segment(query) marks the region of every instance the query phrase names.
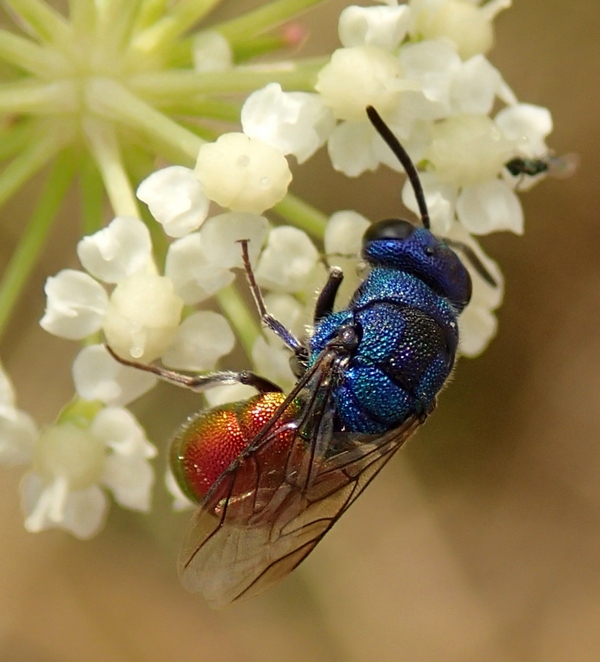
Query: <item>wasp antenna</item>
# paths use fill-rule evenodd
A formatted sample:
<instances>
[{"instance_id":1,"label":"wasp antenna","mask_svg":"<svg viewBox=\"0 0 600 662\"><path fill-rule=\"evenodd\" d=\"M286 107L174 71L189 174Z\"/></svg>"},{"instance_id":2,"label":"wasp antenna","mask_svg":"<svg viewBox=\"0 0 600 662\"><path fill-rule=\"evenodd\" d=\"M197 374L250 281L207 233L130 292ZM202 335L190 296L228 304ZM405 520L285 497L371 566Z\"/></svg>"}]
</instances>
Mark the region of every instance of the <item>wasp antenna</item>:
<instances>
[{"instance_id":1,"label":"wasp antenna","mask_svg":"<svg viewBox=\"0 0 600 662\"><path fill-rule=\"evenodd\" d=\"M430 229L430 220L422 185L416 168L407 152L373 106L367 106L366 112L372 124L377 131L396 156L402 165L411 184L416 198L420 213L422 225L427 229Z\"/></svg>"}]
</instances>

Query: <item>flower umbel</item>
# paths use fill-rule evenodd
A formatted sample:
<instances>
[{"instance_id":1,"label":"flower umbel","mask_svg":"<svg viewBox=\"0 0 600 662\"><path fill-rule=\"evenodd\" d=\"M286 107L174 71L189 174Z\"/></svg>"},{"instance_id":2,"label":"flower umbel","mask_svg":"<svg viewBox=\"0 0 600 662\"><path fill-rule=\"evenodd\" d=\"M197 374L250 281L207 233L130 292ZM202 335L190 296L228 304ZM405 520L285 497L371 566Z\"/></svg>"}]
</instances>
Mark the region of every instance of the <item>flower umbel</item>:
<instances>
[{"instance_id":1,"label":"flower umbel","mask_svg":"<svg viewBox=\"0 0 600 662\"><path fill-rule=\"evenodd\" d=\"M338 30L341 47L325 58L253 65L252 58L297 44L279 24L319 0L278 0L206 30L196 28L215 3L181 1L177 3L72 3L68 18L41 1L22 3L15 0L8 3L26 32L0 31L0 55L11 74L2 85L3 143L0 156L7 164L0 176L0 204L45 165L52 164L45 191L0 284L0 333L38 257L62 199L79 169L84 202L77 254L83 270L66 268L46 281L47 306L40 325L52 335L85 343L73 363L74 399L41 432L27 414L17 409L10 380L0 373L0 461L30 465L21 485L28 531L61 527L84 539L101 529L107 509L107 489L121 506L147 511L154 477L149 461L157 452L126 406L155 386L156 377L115 362L102 342L125 360L197 373L213 370L239 341L255 372L289 390L296 381L281 339L263 331L235 285L235 272L243 266L239 241L248 240L249 259L270 312L298 338L310 333L315 295L327 278L327 266L340 266L345 276L338 300L344 304L359 284L361 239L370 221L353 209L326 215L290 193L294 163L302 164L326 144L333 168L353 177L384 164L400 172L403 168L368 120L364 108L374 106L419 168L433 233L468 247L497 283L494 288L471 263L473 299L460 319L461 353L471 357L482 352L496 332L495 309L502 303L503 285L501 270L483 251L474 237L506 229L521 235L525 223L518 195L523 180L505 168L512 158L546 158L552 123L548 110L519 102L487 55L493 43L493 19L511 0L412 0L405 5L349 6L340 15ZM205 397L211 405L246 396L249 387L238 385L213 388ZM407 208L419 212L413 189L406 183L401 195ZM104 228L102 213L103 190L116 217ZM170 479L166 481L179 509L187 504Z\"/></svg>"}]
</instances>

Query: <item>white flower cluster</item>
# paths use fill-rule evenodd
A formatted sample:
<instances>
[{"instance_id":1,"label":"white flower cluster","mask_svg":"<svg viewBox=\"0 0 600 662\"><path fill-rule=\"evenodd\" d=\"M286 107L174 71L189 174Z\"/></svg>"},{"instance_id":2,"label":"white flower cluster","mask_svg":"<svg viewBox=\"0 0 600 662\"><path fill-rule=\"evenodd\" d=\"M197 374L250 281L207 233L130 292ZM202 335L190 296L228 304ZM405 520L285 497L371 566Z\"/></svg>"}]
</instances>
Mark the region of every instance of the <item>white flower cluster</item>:
<instances>
[{"instance_id":1,"label":"white flower cluster","mask_svg":"<svg viewBox=\"0 0 600 662\"><path fill-rule=\"evenodd\" d=\"M473 236L500 230L523 231L523 214L515 190L521 182L503 167L512 157L537 158L549 153L544 141L553 126L548 110L520 103L484 55L493 42L492 19L511 0L492 0L483 6L475 0L413 0L406 5L352 6L342 12L339 23L340 47L319 73L314 93L286 92L274 82L248 96L241 113L242 133L228 133L201 148L194 170L176 165L153 173L136 192L171 239L162 275L154 259L150 232L139 219L118 216L105 228L80 241L77 252L84 271L65 269L46 283L47 307L41 324L48 332L68 339L100 341L101 331L112 349L124 358L144 363L160 359L166 367L195 372L209 370L234 347L235 337L224 315L192 309L233 283L233 269L242 267L239 239L249 240L250 259L270 312L299 337L310 323L315 293L326 280L326 269L310 236L292 225L272 227L263 213L284 199L292 177L286 156L293 155L301 164L326 143L333 166L351 177L384 164L401 171L399 163L368 121L364 108L374 106L419 166L434 233L469 246L500 285L492 288L475 270L473 300L461 317L461 353L472 356L482 351L496 331L494 311L502 300L502 277L498 268L482 251ZM32 421L16 408L6 377L0 384L0 460L34 463L22 486L29 530L60 526L83 538L94 534L102 524L107 501L101 486L109 488L120 505L147 510L153 474L147 461L155 452L136 421L123 407L155 385L155 377L118 364L101 344L88 344L75 359L73 374L78 398L98 408L82 427L69 420L38 433ZM323 242L329 263L344 269L341 303L356 289L361 240L369 221L353 210L336 212L328 221ZM288 389L294 380L282 342L271 333L255 341L251 357L258 373ZM207 396L211 404L240 397L241 387L216 388ZM405 185L402 196L408 208L418 211L411 187ZM491 116L499 101L506 107ZM211 204L221 207L210 216ZM209 46L199 42L198 53Z\"/></svg>"},{"instance_id":2,"label":"white flower cluster","mask_svg":"<svg viewBox=\"0 0 600 662\"><path fill-rule=\"evenodd\" d=\"M148 512L150 506L150 491L155 478L148 460L156 455L156 449L147 440L144 431L129 411L119 406L88 406L92 413L89 424L83 416L66 421L60 421L40 431L31 417L16 407L14 388L0 365L0 462L15 465L28 465L32 468L24 476L20 483L26 530L33 532L56 527L65 529L82 539L95 535L103 525L109 501L102 487L110 490L118 504L131 509Z\"/></svg>"}]
</instances>

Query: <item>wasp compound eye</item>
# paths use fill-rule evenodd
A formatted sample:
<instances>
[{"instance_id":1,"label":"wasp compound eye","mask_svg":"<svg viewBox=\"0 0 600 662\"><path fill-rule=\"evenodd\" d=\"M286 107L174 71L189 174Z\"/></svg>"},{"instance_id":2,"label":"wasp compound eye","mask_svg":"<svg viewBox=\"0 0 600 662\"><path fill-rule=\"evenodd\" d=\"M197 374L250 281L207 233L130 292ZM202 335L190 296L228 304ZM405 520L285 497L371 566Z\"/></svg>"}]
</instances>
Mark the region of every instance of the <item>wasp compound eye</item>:
<instances>
[{"instance_id":1,"label":"wasp compound eye","mask_svg":"<svg viewBox=\"0 0 600 662\"><path fill-rule=\"evenodd\" d=\"M372 224L364 234L363 245L375 240L391 239L405 240L412 236L415 226L408 221L400 219L388 219Z\"/></svg>"}]
</instances>

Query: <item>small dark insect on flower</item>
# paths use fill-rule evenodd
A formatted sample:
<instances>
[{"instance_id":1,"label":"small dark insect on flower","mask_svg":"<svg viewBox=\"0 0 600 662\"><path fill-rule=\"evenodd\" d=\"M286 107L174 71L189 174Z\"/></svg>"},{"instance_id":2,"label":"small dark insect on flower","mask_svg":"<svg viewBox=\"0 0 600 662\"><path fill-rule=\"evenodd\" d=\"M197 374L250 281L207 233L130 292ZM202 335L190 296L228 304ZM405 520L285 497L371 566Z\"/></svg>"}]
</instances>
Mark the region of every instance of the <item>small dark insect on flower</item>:
<instances>
[{"instance_id":1,"label":"small dark insect on flower","mask_svg":"<svg viewBox=\"0 0 600 662\"><path fill-rule=\"evenodd\" d=\"M420 211L421 228L401 219L388 219L372 225L364 235L362 255L371 270L344 309L334 313L334 302L343 277L342 270L331 268L314 310L314 332L300 341L267 312L249 262L247 242L241 242L247 279L263 323L287 344L298 382L287 396L275 384L250 372L217 372L193 377L149 365L118 361L148 371L172 383L199 391L220 384L244 383L256 388L257 396L200 412L183 425L173 440L170 459L174 475L185 494L200 505L188 530L179 558L179 572L185 588L199 592L216 608L257 594L284 577L304 559L396 451L435 409L437 395L453 370L458 343L458 317L471 298L471 276L453 249L460 250L490 284L495 281L467 246L434 236L429 229L429 216L418 174L408 155L375 110L369 106L366 111L372 123L402 163L415 192Z\"/></svg>"}]
</instances>

